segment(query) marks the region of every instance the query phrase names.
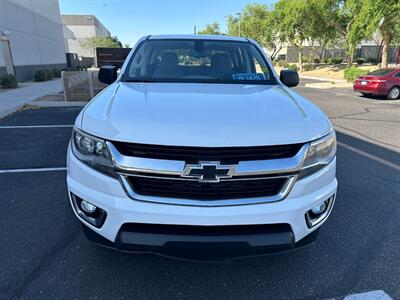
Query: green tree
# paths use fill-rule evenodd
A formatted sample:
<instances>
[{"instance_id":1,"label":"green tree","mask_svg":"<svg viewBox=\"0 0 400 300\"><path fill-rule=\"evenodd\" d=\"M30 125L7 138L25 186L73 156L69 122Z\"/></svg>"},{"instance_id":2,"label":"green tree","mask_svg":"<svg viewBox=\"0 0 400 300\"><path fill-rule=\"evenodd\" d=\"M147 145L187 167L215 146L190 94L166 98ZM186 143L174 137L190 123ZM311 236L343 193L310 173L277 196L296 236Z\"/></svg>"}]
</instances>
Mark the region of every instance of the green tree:
<instances>
[{"instance_id":1,"label":"green tree","mask_svg":"<svg viewBox=\"0 0 400 300\"><path fill-rule=\"evenodd\" d=\"M309 0L297 1L299 0L278 0L274 7L275 21L278 27L278 31L280 32L283 39L295 47L298 52L298 59L300 70L302 72L303 58L303 52L307 38L311 37L311 31L309 17L312 16L312 12Z\"/></svg>"},{"instance_id":2,"label":"green tree","mask_svg":"<svg viewBox=\"0 0 400 300\"><path fill-rule=\"evenodd\" d=\"M352 66L354 53L358 44L365 38L367 37L365 22L362 22L362 18L360 16L361 9L364 4L366 0L338 0L332 8L333 14L332 22L345 46L347 59L346 59L348 67Z\"/></svg>"},{"instance_id":3,"label":"green tree","mask_svg":"<svg viewBox=\"0 0 400 300\"><path fill-rule=\"evenodd\" d=\"M112 36L111 38L114 42L117 46L118 45L119 48L122 48L123 46L121 42L118 38L117 36Z\"/></svg>"},{"instance_id":4,"label":"green tree","mask_svg":"<svg viewBox=\"0 0 400 300\"><path fill-rule=\"evenodd\" d=\"M114 48L119 48L123 46L117 37L100 36L102 37L92 37L85 39L82 43L81 41L81 46L85 49L89 50L94 55L95 48L101 47Z\"/></svg>"},{"instance_id":5,"label":"green tree","mask_svg":"<svg viewBox=\"0 0 400 300\"><path fill-rule=\"evenodd\" d=\"M282 47L283 41L277 28L273 12L265 5L261 4L249 4L242 10L241 14L240 25L241 35L255 40L262 46L270 50L272 60L273 60ZM228 16L227 19L228 35L239 35L239 19L234 16Z\"/></svg>"},{"instance_id":6,"label":"green tree","mask_svg":"<svg viewBox=\"0 0 400 300\"><path fill-rule=\"evenodd\" d=\"M381 67L388 67L388 49L391 44L398 42L400 33L400 0L364 0L359 17L358 22L362 24L366 29L368 36L372 36L378 30L382 38L383 45L382 52Z\"/></svg>"},{"instance_id":7,"label":"green tree","mask_svg":"<svg viewBox=\"0 0 400 300\"><path fill-rule=\"evenodd\" d=\"M400 21L399 24L396 25L395 31L395 35L393 40L394 44L398 47L400 47Z\"/></svg>"},{"instance_id":8,"label":"green tree","mask_svg":"<svg viewBox=\"0 0 400 300\"><path fill-rule=\"evenodd\" d=\"M308 9L309 13L308 22L308 32L307 41L312 50L311 53L311 61L313 61L317 54L322 61L322 56L328 44L332 44L337 43L339 37L336 29L332 21L335 17L335 7L337 3L337 0L308 0Z\"/></svg>"},{"instance_id":9,"label":"green tree","mask_svg":"<svg viewBox=\"0 0 400 300\"><path fill-rule=\"evenodd\" d=\"M223 33L220 30L220 26L218 22L213 22L215 23L207 24L206 27L202 30L197 33L200 34L207 34L216 35L220 35Z\"/></svg>"}]
</instances>

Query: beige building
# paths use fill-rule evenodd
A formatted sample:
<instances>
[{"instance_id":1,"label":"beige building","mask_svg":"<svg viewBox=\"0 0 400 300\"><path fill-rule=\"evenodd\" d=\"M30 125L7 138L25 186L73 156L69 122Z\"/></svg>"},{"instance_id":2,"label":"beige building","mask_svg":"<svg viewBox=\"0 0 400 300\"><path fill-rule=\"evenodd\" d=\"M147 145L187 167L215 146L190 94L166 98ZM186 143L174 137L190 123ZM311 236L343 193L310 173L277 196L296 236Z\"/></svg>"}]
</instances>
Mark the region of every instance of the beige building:
<instances>
[{"instance_id":1,"label":"beige building","mask_svg":"<svg viewBox=\"0 0 400 300\"><path fill-rule=\"evenodd\" d=\"M94 58L94 53L87 49L83 48L81 44L88 38L92 37L111 36L109 31L95 16L91 15L61 15L61 19L62 21L66 52L71 53L76 53L80 59L85 58Z\"/></svg>"},{"instance_id":2,"label":"beige building","mask_svg":"<svg viewBox=\"0 0 400 300\"><path fill-rule=\"evenodd\" d=\"M40 1L30 0L0 0L0 77L6 74L14 74L19 82L33 79L35 71L46 69L61 69L66 67L66 60L64 42L58 0L44 0Z\"/></svg>"}]
</instances>

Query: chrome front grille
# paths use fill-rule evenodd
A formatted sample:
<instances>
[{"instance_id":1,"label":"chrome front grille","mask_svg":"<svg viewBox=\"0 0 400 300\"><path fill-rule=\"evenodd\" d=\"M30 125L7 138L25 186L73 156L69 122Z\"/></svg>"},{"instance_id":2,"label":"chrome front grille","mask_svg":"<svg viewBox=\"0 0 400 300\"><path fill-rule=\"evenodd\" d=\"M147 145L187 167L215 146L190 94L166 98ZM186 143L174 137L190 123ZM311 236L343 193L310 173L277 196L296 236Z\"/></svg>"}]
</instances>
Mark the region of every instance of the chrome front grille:
<instances>
[{"instance_id":1,"label":"chrome front grille","mask_svg":"<svg viewBox=\"0 0 400 300\"><path fill-rule=\"evenodd\" d=\"M307 150L308 144L301 145L293 156L287 157L287 153L281 158L258 160L244 160L232 165L233 160L225 159L231 161L229 176L222 176L213 180L204 180L188 176L186 170L187 166L197 162L193 158L189 161L168 159L152 158L137 156L124 155L116 148L112 142L107 142L108 147L116 170L120 177L120 181L128 195L135 200L180 205L207 206L220 206L249 204L271 202L283 200L291 190L296 180ZM199 164L215 164L222 169L228 165L217 161L203 162ZM250 153L247 149L246 156Z\"/></svg>"}]
</instances>

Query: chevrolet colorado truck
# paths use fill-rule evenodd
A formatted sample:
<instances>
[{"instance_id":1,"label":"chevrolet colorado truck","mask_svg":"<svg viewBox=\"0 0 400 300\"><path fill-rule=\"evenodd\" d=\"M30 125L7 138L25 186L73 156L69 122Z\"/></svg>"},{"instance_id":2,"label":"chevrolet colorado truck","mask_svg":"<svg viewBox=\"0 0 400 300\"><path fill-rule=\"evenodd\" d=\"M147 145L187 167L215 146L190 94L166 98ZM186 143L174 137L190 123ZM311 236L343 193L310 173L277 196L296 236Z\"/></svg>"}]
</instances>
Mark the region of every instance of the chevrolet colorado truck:
<instances>
[{"instance_id":1,"label":"chevrolet colorado truck","mask_svg":"<svg viewBox=\"0 0 400 300\"><path fill-rule=\"evenodd\" d=\"M330 121L317 107L289 88L299 84L299 77L296 71L282 70L278 76L260 46L253 40L241 37L201 35L159 35L142 37L131 51L119 72L115 66L103 66L99 72L99 80L109 85L82 110L76 119L67 155L67 182L69 198L75 215L83 223L83 231L88 239L98 244L124 251L149 252L184 258L222 259L286 251L310 244L315 240L319 227L326 221L332 210L337 189L336 170L336 136Z\"/></svg>"}]
</instances>

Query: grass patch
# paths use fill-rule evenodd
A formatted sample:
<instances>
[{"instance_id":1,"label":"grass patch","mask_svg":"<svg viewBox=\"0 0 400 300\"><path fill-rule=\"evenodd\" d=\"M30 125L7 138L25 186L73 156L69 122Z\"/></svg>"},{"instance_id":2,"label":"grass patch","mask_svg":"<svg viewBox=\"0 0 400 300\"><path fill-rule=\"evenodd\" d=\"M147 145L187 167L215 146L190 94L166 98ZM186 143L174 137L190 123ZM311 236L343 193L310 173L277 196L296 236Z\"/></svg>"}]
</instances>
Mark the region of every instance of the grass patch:
<instances>
[{"instance_id":1,"label":"grass patch","mask_svg":"<svg viewBox=\"0 0 400 300\"><path fill-rule=\"evenodd\" d=\"M35 105L30 104L26 104L24 105L17 111L20 112L28 110L32 110L41 109L42 107Z\"/></svg>"}]
</instances>

